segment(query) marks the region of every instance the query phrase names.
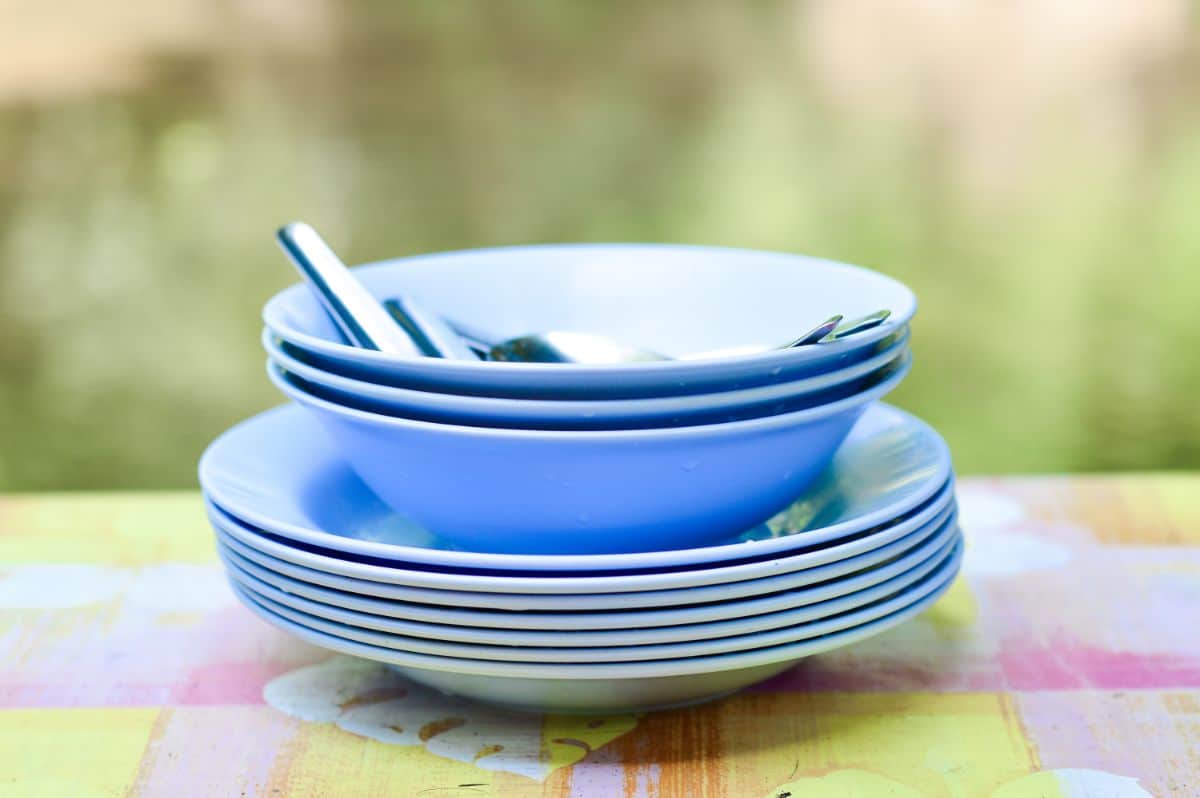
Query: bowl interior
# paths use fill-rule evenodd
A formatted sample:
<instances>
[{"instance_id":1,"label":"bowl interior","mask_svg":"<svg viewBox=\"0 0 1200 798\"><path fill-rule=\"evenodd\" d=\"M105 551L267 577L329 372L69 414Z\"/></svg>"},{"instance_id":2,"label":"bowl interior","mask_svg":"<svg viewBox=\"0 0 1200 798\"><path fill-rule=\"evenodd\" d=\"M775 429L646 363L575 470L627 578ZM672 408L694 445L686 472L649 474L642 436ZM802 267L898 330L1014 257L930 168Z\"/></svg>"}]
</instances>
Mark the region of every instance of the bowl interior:
<instances>
[{"instance_id":1,"label":"bowl interior","mask_svg":"<svg viewBox=\"0 0 1200 798\"><path fill-rule=\"evenodd\" d=\"M798 255L719 248L666 245L555 245L466 251L392 260L355 269L358 277L373 295L383 299L401 294L415 295L434 311L491 332L500 340L537 331L572 330L598 333L674 357L720 347L783 344L836 312L852 318L888 307L896 324L908 322L915 310L915 297L905 285L887 276L866 269ZM342 337L306 285L300 284L287 289L269 302L264 316L276 331L341 343Z\"/></svg>"}]
</instances>

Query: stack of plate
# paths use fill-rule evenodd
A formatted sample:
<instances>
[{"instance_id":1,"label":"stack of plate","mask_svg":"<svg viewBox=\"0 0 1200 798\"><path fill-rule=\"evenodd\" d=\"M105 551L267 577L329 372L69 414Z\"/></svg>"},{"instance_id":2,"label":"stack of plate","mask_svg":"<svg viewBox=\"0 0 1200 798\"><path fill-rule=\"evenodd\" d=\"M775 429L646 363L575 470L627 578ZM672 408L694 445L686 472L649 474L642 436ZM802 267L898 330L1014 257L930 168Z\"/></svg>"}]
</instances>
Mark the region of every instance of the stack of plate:
<instances>
[{"instance_id":1,"label":"stack of plate","mask_svg":"<svg viewBox=\"0 0 1200 798\"><path fill-rule=\"evenodd\" d=\"M319 646L392 664L413 680L453 693L514 707L560 711L638 710L707 700L771 676L800 659L871 636L918 614L949 587L962 558L949 453L942 439L926 424L877 400L905 375L909 363L907 325L916 304L904 286L866 270L791 256L682 247L567 246L482 251L397 261L357 270L375 296L416 295L438 311L508 336L531 330L579 329L638 341L667 354L788 339L797 319L892 308L892 323L834 343L747 355L596 366L406 359L347 346L303 285L280 293L265 310L271 378L296 404L267 412L227 431L204 453L200 476L222 559L240 599L267 621Z\"/></svg>"}]
</instances>

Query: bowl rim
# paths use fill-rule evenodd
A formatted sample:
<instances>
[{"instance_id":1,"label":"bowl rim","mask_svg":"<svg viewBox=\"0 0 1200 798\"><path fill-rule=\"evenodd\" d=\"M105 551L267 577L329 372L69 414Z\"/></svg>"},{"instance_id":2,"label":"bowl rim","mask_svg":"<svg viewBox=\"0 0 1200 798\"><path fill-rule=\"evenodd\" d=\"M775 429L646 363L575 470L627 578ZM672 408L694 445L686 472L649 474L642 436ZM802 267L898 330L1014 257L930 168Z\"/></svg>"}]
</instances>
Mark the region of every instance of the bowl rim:
<instances>
[{"instance_id":1,"label":"bowl rim","mask_svg":"<svg viewBox=\"0 0 1200 798\"><path fill-rule=\"evenodd\" d=\"M393 429L422 431L470 438L493 439L508 439L514 441L542 441L550 443L612 443L628 441L658 441L739 434L761 433L799 423L812 423L843 413L882 397L895 388L910 373L913 358L910 350L879 370L891 369L890 373L881 381L860 392L827 404L786 413L718 423L683 426L634 429L542 430L448 424L380 414L341 405L315 396L291 383L278 365L268 359L266 365L267 377L286 396L299 404L355 422Z\"/></svg>"},{"instance_id":2,"label":"bowl rim","mask_svg":"<svg viewBox=\"0 0 1200 798\"><path fill-rule=\"evenodd\" d=\"M280 337L294 345L329 358L354 361L376 367L402 365L428 371L432 375L469 377L502 369L516 377L525 374L542 376L557 373L576 379L589 373L611 377L624 373L633 376L655 373L682 379L687 375L699 374L737 362L753 366L812 359L809 348L778 349L730 358L597 364L476 361L401 357L322 338L287 325L284 309L295 296L308 290L307 285L301 282L292 284L273 295L263 306L262 317L263 323ZM886 323L846 339L823 344L822 353L834 355L851 351L879 340L912 320L917 308L917 299L912 289L896 278L866 267L803 254L745 248L683 244L624 242L598 243L555 243L472 248L405 256L366 263L351 268L360 275L464 256L511 255L523 252L648 249L788 259L814 267L856 272L891 285L904 295L907 301L904 307L894 308Z\"/></svg>"},{"instance_id":3,"label":"bowl rim","mask_svg":"<svg viewBox=\"0 0 1200 798\"><path fill-rule=\"evenodd\" d=\"M382 401L407 398L415 402L432 396L447 401L456 409L484 412L522 411L532 415L543 409L550 412L552 408L577 413L594 412L645 413L674 409L691 410L689 400L705 397L720 397L723 401L717 406L769 401L778 393L780 399L806 393L835 388L848 382L865 377L902 358L911 341L911 331L906 327L899 331L895 340L884 349L861 361L814 375L751 387L677 395L621 399L547 399L449 393L379 383L340 374L303 362L287 352L270 329L263 327L261 343L268 356L285 374L334 390L361 395L364 399Z\"/></svg>"}]
</instances>

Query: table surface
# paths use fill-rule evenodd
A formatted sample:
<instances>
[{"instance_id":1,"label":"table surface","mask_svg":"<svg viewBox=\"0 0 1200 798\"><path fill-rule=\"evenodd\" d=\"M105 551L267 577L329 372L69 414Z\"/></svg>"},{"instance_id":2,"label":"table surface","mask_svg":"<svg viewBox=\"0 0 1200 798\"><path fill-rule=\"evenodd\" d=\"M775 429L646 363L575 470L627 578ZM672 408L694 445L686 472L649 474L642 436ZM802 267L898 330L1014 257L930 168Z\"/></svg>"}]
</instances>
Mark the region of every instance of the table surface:
<instances>
[{"instance_id":1,"label":"table surface","mask_svg":"<svg viewBox=\"0 0 1200 798\"><path fill-rule=\"evenodd\" d=\"M224 582L196 493L48 494L0 496L0 795L65 796L622 796L881 797L1102 798L1200 796L1200 475L963 479L959 492L968 549L962 577L948 595L921 617L862 644L811 658L766 684L705 707L635 716L585 718L507 714L405 687L377 666L337 656L290 639L238 606Z\"/></svg>"}]
</instances>

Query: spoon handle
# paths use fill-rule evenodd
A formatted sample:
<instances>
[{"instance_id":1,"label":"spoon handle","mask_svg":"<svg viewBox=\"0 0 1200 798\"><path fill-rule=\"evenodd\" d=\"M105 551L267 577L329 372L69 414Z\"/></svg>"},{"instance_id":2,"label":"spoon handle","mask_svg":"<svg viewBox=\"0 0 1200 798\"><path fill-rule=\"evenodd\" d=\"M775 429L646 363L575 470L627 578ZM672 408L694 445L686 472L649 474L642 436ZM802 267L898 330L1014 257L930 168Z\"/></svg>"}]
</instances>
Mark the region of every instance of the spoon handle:
<instances>
[{"instance_id":1,"label":"spoon handle","mask_svg":"<svg viewBox=\"0 0 1200 798\"><path fill-rule=\"evenodd\" d=\"M836 340L868 330L878 326L887 320L891 314L891 310L883 309L859 318L840 323L822 342Z\"/></svg>"},{"instance_id":2,"label":"spoon handle","mask_svg":"<svg viewBox=\"0 0 1200 798\"><path fill-rule=\"evenodd\" d=\"M781 348L785 349L799 347L814 344L819 342L833 331L842 320L843 316L839 314L828 319Z\"/></svg>"},{"instance_id":3,"label":"spoon handle","mask_svg":"<svg viewBox=\"0 0 1200 798\"><path fill-rule=\"evenodd\" d=\"M445 317L445 322L460 338L464 339L471 348L486 353L502 341L496 335L468 323Z\"/></svg>"},{"instance_id":4,"label":"spoon handle","mask_svg":"<svg viewBox=\"0 0 1200 798\"><path fill-rule=\"evenodd\" d=\"M295 221L283 227L276 233L279 244L305 278L335 322L352 344L393 354L416 356L421 354L416 344L395 324L375 298L358 282L350 271L311 226Z\"/></svg>"},{"instance_id":5,"label":"spoon handle","mask_svg":"<svg viewBox=\"0 0 1200 798\"><path fill-rule=\"evenodd\" d=\"M422 306L418 301L408 296L402 296L384 301L384 308L416 344L424 355L448 359L463 360L479 360L478 356L458 334L437 314Z\"/></svg>"}]
</instances>

